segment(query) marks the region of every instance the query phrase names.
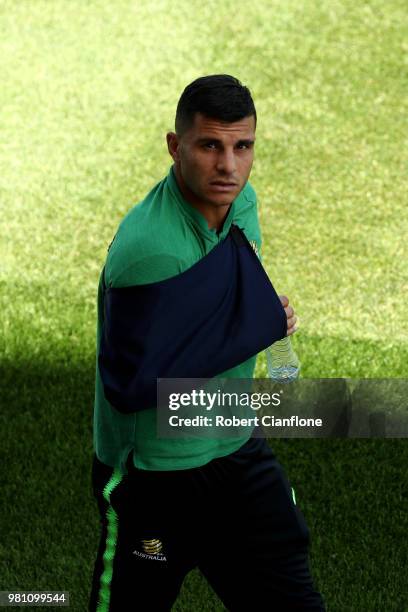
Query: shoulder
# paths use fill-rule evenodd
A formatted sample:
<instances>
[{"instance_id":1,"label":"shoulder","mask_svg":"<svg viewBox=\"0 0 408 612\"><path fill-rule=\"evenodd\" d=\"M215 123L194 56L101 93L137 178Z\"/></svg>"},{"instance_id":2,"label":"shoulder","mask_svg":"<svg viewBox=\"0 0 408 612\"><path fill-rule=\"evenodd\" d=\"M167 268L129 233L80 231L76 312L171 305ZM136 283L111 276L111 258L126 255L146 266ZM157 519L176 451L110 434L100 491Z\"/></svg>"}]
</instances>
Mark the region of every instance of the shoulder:
<instances>
[{"instance_id":1,"label":"shoulder","mask_svg":"<svg viewBox=\"0 0 408 612\"><path fill-rule=\"evenodd\" d=\"M257 202L257 196L255 190L249 181L248 180L242 192L244 197L247 202L251 203L256 206Z\"/></svg>"},{"instance_id":2,"label":"shoulder","mask_svg":"<svg viewBox=\"0 0 408 612\"><path fill-rule=\"evenodd\" d=\"M258 215L257 198L255 190L248 181L243 189L237 198L235 203L236 207L234 217L234 222L242 228L243 228L248 239L256 242L259 249L261 242L261 234Z\"/></svg>"},{"instance_id":3,"label":"shoulder","mask_svg":"<svg viewBox=\"0 0 408 612\"><path fill-rule=\"evenodd\" d=\"M148 195L144 200L132 208L124 218L120 224L108 252L105 268L105 281L108 286L118 287L155 282L168 278L179 273L183 263L174 251L170 237L174 231L171 220L162 213L162 200L160 196L160 182Z\"/></svg>"},{"instance_id":4,"label":"shoulder","mask_svg":"<svg viewBox=\"0 0 408 612\"><path fill-rule=\"evenodd\" d=\"M249 218L257 218L257 198L256 193L252 185L248 181L238 196L235 201L235 214L238 216L245 216Z\"/></svg>"}]
</instances>

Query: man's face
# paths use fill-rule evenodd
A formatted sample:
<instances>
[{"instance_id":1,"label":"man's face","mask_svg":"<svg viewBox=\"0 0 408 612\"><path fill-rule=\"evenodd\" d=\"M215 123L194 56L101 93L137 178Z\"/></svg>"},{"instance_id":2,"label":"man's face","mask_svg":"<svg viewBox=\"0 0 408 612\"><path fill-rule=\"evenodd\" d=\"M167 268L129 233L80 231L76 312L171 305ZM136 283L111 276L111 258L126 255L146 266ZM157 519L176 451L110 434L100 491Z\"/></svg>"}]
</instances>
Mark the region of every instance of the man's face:
<instances>
[{"instance_id":1,"label":"man's face","mask_svg":"<svg viewBox=\"0 0 408 612\"><path fill-rule=\"evenodd\" d=\"M191 199L195 199L199 203L216 207L229 205L238 195L245 185L250 174L254 158L255 120L254 116L246 117L238 121L230 123L225 123L207 117L197 112L193 126L179 138L173 132L167 135L169 151L175 162L177 176L182 179L182 186Z\"/></svg>"}]
</instances>

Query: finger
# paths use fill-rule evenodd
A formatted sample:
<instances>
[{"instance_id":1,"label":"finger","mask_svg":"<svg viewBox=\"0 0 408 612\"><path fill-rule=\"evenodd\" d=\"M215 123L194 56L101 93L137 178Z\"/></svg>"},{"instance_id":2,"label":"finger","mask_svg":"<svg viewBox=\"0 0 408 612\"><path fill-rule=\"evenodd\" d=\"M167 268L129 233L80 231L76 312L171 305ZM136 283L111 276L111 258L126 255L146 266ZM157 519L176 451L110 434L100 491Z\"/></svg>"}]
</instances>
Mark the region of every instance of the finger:
<instances>
[{"instance_id":1,"label":"finger","mask_svg":"<svg viewBox=\"0 0 408 612\"><path fill-rule=\"evenodd\" d=\"M290 328L289 327L286 335L287 336L289 336L294 334L299 329L295 326L294 326Z\"/></svg>"},{"instance_id":2,"label":"finger","mask_svg":"<svg viewBox=\"0 0 408 612\"><path fill-rule=\"evenodd\" d=\"M284 308L288 306L289 302L288 296L282 295L278 297L280 298L281 303Z\"/></svg>"},{"instance_id":3,"label":"finger","mask_svg":"<svg viewBox=\"0 0 408 612\"><path fill-rule=\"evenodd\" d=\"M287 317L288 319L294 316L294 309L290 306L289 306L284 309Z\"/></svg>"},{"instance_id":4,"label":"finger","mask_svg":"<svg viewBox=\"0 0 408 612\"><path fill-rule=\"evenodd\" d=\"M297 320L298 320L296 316L294 316L292 317L287 319L287 327L290 328L294 326Z\"/></svg>"}]
</instances>

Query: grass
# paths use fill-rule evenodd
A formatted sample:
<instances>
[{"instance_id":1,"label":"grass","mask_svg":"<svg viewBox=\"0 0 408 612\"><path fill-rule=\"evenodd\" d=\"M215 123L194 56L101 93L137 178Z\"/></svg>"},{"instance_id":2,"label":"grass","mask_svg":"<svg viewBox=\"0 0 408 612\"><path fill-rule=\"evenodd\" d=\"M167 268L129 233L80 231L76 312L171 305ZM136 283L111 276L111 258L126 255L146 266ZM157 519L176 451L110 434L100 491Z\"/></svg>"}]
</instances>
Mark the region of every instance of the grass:
<instances>
[{"instance_id":1,"label":"grass","mask_svg":"<svg viewBox=\"0 0 408 612\"><path fill-rule=\"evenodd\" d=\"M121 218L168 170L170 159L165 147L165 132L173 127L175 107L182 88L199 75L220 72L234 74L252 89L258 113L257 150L251 181L258 192L265 264L279 292L288 294L300 318L300 328L293 341L305 377L407 378L408 338L404 312L408 294L406 193L407 73L407 16L403 0L353 2L344 0L325 3L289 0L257 0L237 11L237 2L153 2L29 0L17 3L6 0L0 6L1 131L0 160L1 261L0 265L1 437L1 589L70 590L72 611L85 611L98 535L98 520L90 486L96 285L107 247ZM405 440L280 440L270 441L293 484L312 533L312 569L330 612L408 611L408 590L406 581L407 481L408 450ZM175 611L216 610L223 608L197 571L186 577ZM265 376L265 359L260 355L256 375Z\"/></svg>"}]
</instances>

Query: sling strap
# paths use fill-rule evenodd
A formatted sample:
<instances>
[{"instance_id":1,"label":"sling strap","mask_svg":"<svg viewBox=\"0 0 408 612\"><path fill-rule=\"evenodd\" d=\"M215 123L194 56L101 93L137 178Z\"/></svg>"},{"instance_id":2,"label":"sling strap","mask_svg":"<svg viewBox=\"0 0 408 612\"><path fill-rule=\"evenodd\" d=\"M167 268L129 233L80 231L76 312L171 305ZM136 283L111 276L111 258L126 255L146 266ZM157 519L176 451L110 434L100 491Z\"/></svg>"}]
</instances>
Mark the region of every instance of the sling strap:
<instances>
[{"instance_id":1,"label":"sling strap","mask_svg":"<svg viewBox=\"0 0 408 612\"><path fill-rule=\"evenodd\" d=\"M212 378L238 365L285 336L287 332L286 314L278 296L262 265L242 230L233 223L226 238L201 259L179 275L154 283L117 288L104 287L104 320L98 362L106 399L120 412L130 413L156 406L157 378Z\"/></svg>"}]
</instances>

